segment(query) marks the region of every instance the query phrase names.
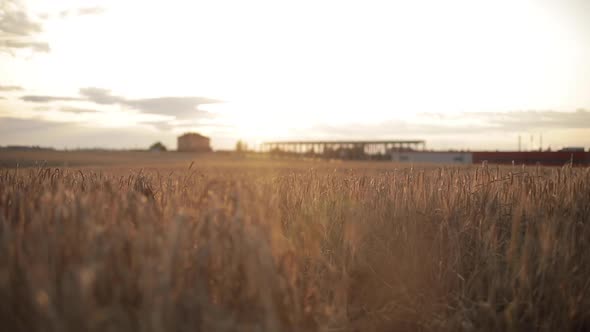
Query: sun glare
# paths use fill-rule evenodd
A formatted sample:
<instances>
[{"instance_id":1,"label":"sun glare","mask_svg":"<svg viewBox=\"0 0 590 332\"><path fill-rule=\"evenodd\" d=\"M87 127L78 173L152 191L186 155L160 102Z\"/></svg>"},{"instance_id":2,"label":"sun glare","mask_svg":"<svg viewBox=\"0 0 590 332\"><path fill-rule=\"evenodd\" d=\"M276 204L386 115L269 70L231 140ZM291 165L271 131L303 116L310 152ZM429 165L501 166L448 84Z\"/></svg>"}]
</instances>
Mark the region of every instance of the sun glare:
<instances>
[{"instance_id":1,"label":"sun glare","mask_svg":"<svg viewBox=\"0 0 590 332\"><path fill-rule=\"evenodd\" d=\"M97 18L77 18L77 29L72 29L64 23L56 24L49 35L58 58L55 68L71 68L67 74L73 80L108 86L123 93L139 95L196 93L217 96L242 103L275 104L284 112L296 104L298 114L319 116L320 111L328 117L354 113L358 119L372 111L381 117L395 116L400 113L433 110L524 108L556 103L545 97L548 91L560 95L571 81L575 59L573 40L565 38L561 23L532 3L503 1L493 4L456 1L448 5L440 5L437 15L415 3L392 3L380 9L387 15L372 11L371 6L336 2L316 7L316 13L303 12L305 6L293 6L294 13L276 13L277 18L257 13L256 8L273 7L269 2L254 3L244 8L251 16L223 10L225 4L177 2L174 6L146 5L142 15L134 15L134 24L128 22L134 6L117 3L108 13L109 25ZM268 117L269 110L260 111L254 106L249 110L252 118ZM297 14L307 17L306 24L296 24ZM424 21L408 20L408 13L423 17ZM463 11L452 9L459 4L467 6ZM122 79L112 82L114 72ZM330 26L324 19L331 12ZM222 18L219 23L208 17ZM158 24L153 24L153 17L158 17ZM358 112L361 104L366 108ZM495 22L501 17L501 24Z\"/></svg>"}]
</instances>

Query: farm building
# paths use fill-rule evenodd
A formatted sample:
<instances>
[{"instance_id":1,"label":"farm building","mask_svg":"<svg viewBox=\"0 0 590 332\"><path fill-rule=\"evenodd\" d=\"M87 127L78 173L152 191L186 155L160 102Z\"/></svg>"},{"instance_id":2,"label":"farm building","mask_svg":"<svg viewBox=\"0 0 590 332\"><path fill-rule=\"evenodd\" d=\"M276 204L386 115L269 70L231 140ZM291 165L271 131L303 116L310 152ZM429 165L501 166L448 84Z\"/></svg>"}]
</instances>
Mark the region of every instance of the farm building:
<instances>
[{"instance_id":1,"label":"farm building","mask_svg":"<svg viewBox=\"0 0 590 332\"><path fill-rule=\"evenodd\" d=\"M421 151L391 151L391 160L397 162L426 163L456 164L472 164L472 154L467 152L449 152L443 151L439 152Z\"/></svg>"},{"instance_id":2,"label":"farm building","mask_svg":"<svg viewBox=\"0 0 590 332\"><path fill-rule=\"evenodd\" d=\"M178 137L177 146L177 150L181 152L207 152L211 151L210 143L210 139L207 137L197 133L186 133Z\"/></svg>"}]
</instances>

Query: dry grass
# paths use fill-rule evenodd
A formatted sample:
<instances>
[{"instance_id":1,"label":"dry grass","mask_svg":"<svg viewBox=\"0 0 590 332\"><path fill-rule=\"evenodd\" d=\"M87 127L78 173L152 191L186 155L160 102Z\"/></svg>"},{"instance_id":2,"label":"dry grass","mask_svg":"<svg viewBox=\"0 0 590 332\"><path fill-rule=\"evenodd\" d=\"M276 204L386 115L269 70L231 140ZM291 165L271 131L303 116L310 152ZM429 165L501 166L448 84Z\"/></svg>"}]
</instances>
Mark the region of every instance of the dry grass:
<instances>
[{"instance_id":1,"label":"dry grass","mask_svg":"<svg viewBox=\"0 0 590 332\"><path fill-rule=\"evenodd\" d=\"M124 170L120 168L78 169L37 168L0 170L0 326L3 331L404 331L421 330L444 331L533 331L589 331L590 319L590 168L496 168L492 167L408 169L337 166L326 163L313 166L234 167L196 164L191 167Z\"/></svg>"}]
</instances>

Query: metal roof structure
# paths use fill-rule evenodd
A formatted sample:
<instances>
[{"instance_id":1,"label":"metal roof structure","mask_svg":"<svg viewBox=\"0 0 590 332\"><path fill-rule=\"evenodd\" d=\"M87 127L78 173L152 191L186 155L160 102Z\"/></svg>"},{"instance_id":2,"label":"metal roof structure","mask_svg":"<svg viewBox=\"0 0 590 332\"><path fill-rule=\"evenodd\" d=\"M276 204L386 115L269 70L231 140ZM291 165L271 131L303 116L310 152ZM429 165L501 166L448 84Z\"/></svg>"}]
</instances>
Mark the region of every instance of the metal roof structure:
<instances>
[{"instance_id":1,"label":"metal roof structure","mask_svg":"<svg viewBox=\"0 0 590 332\"><path fill-rule=\"evenodd\" d=\"M343 145L368 144L425 144L425 140L351 140L343 141L329 140L327 141L276 141L264 142L263 144L269 145L286 144L339 144Z\"/></svg>"},{"instance_id":2,"label":"metal roof structure","mask_svg":"<svg viewBox=\"0 0 590 332\"><path fill-rule=\"evenodd\" d=\"M425 140L345 140L341 141L333 140L311 140L307 141L275 141L265 142L260 145L263 152L281 152L296 153L331 154L336 150L338 150L345 154L358 156L363 155L371 155L387 153L388 151L421 150L425 149ZM347 150L350 152L343 152Z\"/></svg>"}]
</instances>

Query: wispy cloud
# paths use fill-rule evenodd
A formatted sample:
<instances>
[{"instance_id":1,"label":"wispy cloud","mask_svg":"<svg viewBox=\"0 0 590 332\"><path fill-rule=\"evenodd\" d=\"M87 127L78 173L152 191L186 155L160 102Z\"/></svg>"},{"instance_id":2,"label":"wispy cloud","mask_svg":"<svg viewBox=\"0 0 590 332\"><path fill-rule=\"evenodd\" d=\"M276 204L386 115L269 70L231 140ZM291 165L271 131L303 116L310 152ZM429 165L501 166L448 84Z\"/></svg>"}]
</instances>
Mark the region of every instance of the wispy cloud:
<instances>
[{"instance_id":1,"label":"wispy cloud","mask_svg":"<svg viewBox=\"0 0 590 332\"><path fill-rule=\"evenodd\" d=\"M78 93L87 100L97 104L104 105L110 105L118 103L125 103L126 99L122 97L112 95L110 90L106 89L99 88L93 87L89 87L85 88L81 88Z\"/></svg>"},{"instance_id":2,"label":"wispy cloud","mask_svg":"<svg viewBox=\"0 0 590 332\"><path fill-rule=\"evenodd\" d=\"M17 36L30 36L41 32L42 30L41 24L32 20L20 5L19 7L16 1L3 0L7 2L0 6L2 13L0 17L0 30L2 33Z\"/></svg>"},{"instance_id":3,"label":"wispy cloud","mask_svg":"<svg viewBox=\"0 0 590 332\"><path fill-rule=\"evenodd\" d=\"M73 107L62 107L59 109L61 112L77 114L96 113L99 111L92 109L79 108Z\"/></svg>"},{"instance_id":4,"label":"wispy cloud","mask_svg":"<svg viewBox=\"0 0 590 332\"><path fill-rule=\"evenodd\" d=\"M47 53L51 51L49 43L38 39L39 35L43 32L43 26L42 21L51 17L46 13L33 17L29 14L24 4L19 0L2 0L0 3L0 52L5 52L14 55L16 51L21 50L28 49L34 52L43 53ZM62 11L57 15L63 18L71 16L76 16L99 15L105 11L104 7L95 6L93 7L84 7Z\"/></svg>"},{"instance_id":5,"label":"wispy cloud","mask_svg":"<svg viewBox=\"0 0 590 332\"><path fill-rule=\"evenodd\" d=\"M590 111L584 110L579 110L572 112L564 112L548 110L544 111L475 112L467 112L450 115L442 113L421 113L414 119L408 120L404 119L390 120L374 124L353 124L333 125L324 123L305 130L294 130L292 134L298 136L311 136L335 139L354 138L363 139L374 138L407 137L463 135L463 136L478 135L483 133L498 134L506 134L541 130L578 129L590 129Z\"/></svg>"},{"instance_id":6,"label":"wispy cloud","mask_svg":"<svg viewBox=\"0 0 590 332\"><path fill-rule=\"evenodd\" d=\"M565 112L549 110L532 110L518 111L496 112L468 112L451 115L438 113L425 113L421 114L422 117L434 119L442 124L452 124L458 121L471 120L475 120L481 124L477 127L484 127L485 129L503 131L515 131L532 129L569 128L590 128L590 111L580 109L573 112Z\"/></svg>"},{"instance_id":7,"label":"wispy cloud","mask_svg":"<svg viewBox=\"0 0 590 332\"><path fill-rule=\"evenodd\" d=\"M173 146L174 135L163 136L158 132L147 130L145 126L136 126L129 128L114 128L92 127L82 124L70 122L49 121L39 118L31 118L27 119L11 117L0 117L0 141L4 145L35 145L76 148L80 147L89 148L95 147L108 148L146 148L155 141L160 141L169 146Z\"/></svg>"},{"instance_id":8,"label":"wispy cloud","mask_svg":"<svg viewBox=\"0 0 590 332\"><path fill-rule=\"evenodd\" d=\"M22 100L27 102L40 103L46 103L58 101L82 101L85 99L74 97L53 96L39 95L26 95L19 98Z\"/></svg>"},{"instance_id":9,"label":"wispy cloud","mask_svg":"<svg viewBox=\"0 0 590 332\"><path fill-rule=\"evenodd\" d=\"M9 117L0 117L0 138L6 138L13 135L17 134L24 135L29 135L34 132L37 132L61 128L70 126L73 124L69 123L53 122L35 118L28 118L28 119Z\"/></svg>"},{"instance_id":10,"label":"wispy cloud","mask_svg":"<svg viewBox=\"0 0 590 332\"><path fill-rule=\"evenodd\" d=\"M0 91L22 91L23 89L22 87L13 85L0 85Z\"/></svg>"},{"instance_id":11,"label":"wispy cloud","mask_svg":"<svg viewBox=\"0 0 590 332\"><path fill-rule=\"evenodd\" d=\"M35 20L29 16L23 4L17 0L3 0L0 4L0 52L6 52L12 54L17 50L22 49L30 49L36 52L50 52L50 47L48 43L36 40L36 38L43 30L41 23Z\"/></svg>"},{"instance_id":12,"label":"wispy cloud","mask_svg":"<svg viewBox=\"0 0 590 332\"><path fill-rule=\"evenodd\" d=\"M132 100L126 100L124 104L141 111L145 113L154 114L173 115L179 118L193 117L196 115L205 116L209 114L208 112L198 109L199 105L217 103L215 100L201 97L161 97L159 98L138 99Z\"/></svg>"},{"instance_id":13,"label":"wispy cloud","mask_svg":"<svg viewBox=\"0 0 590 332\"><path fill-rule=\"evenodd\" d=\"M0 41L0 49L12 54L14 50L19 49L30 49L36 52L46 53L50 52L50 47L48 43L44 42L28 41L24 41L6 40L4 41Z\"/></svg>"},{"instance_id":14,"label":"wispy cloud","mask_svg":"<svg viewBox=\"0 0 590 332\"><path fill-rule=\"evenodd\" d=\"M110 90L93 87L79 89L79 97L50 96L44 95L27 95L20 97L24 101L38 103L81 101L90 102L99 105L113 105L118 104L148 114L168 115L181 119L210 116L210 113L199 109L200 105L216 103L220 101L209 98L194 96L170 96L151 98L130 99L121 96L113 95Z\"/></svg>"}]
</instances>

